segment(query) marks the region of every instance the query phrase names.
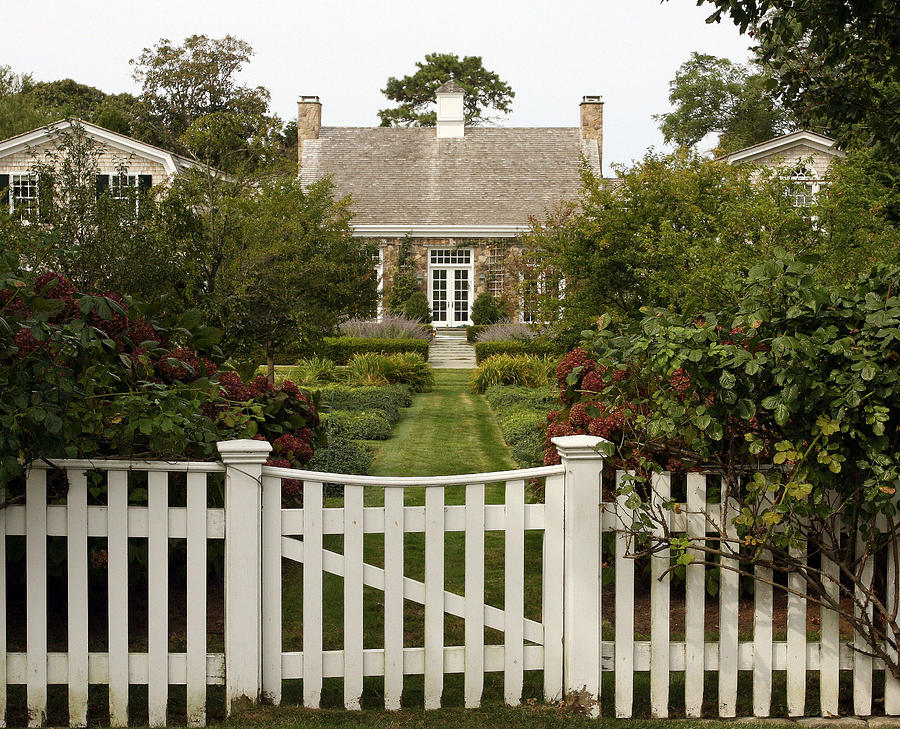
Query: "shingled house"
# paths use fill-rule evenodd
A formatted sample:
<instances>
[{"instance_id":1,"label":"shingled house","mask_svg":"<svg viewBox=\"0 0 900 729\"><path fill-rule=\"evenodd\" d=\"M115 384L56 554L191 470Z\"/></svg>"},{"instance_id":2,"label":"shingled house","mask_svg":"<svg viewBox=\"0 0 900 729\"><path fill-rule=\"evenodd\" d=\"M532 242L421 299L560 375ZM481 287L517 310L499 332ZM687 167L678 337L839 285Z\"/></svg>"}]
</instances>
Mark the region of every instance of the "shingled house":
<instances>
[{"instance_id":1,"label":"shingled house","mask_svg":"<svg viewBox=\"0 0 900 729\"><path fill-rule=\"evenodd\" d=\"M508 298L522 311L510 265L517 250L517 237L529 227L530 216L540 217L560 201L576 198L580 187L580 167L585 160L598 176L601 171L603 101L597 96L585 96L580 106L580 127L509 128L497 127L464 127L462 87L450 80L437 90L437 127L322 127L322 106L315 95L300 98L298 130L300 175L304 185L330 175L338 196L352 195L355 235L379 240L379 273L389 285L402 241L408 236L413 240L412 257L417 279L429 298L436 327L468 325L473 298L484 290Z\"/></svg>"},{"instance_id":2,"label":"shingled house","mask_svg":"<svg viewBox=\"0 0 900 729\"><path fill-rule=\"evenodd\" d=\"M113 197L125 196L130 188L148 189L157 185L167 184L174 175L187 168L197 166L194 161L165 150L82 120L64 120L0 141L0 205L8 206L8 212L36 218L40 215L39 181L34 169L35 163L48 161L48 155L58 151L61 135L71 134L77 126L97 147L97 192L108 190Z\"/></svg>"}]
</instances>

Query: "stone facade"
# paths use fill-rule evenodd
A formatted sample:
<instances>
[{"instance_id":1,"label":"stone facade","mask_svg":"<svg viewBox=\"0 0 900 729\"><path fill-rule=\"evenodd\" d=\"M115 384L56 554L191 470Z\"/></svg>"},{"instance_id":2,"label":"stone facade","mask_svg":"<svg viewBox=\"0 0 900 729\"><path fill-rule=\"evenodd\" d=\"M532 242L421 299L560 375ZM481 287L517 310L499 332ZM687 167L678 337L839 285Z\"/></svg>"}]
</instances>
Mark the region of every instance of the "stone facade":
<instances>
[{"instance_id":1,"label":"stone facade","mask_svg":"<svg viewBox=\"0 0 900 729\"><path fill-rule=\"evenodd\" d=\"M514 311L518 310L518 278L514 273L518 256L521 251L521 244L514 239L478 238L459 238L414 238L411 252L414 275L421 281L419 289L431 300L430 279L430 251L436 249L452 250L459 249L469 249L472 253L468 268L471 272L469 294L469 307L479 294L489 290ZM389 290L397 266L399 250L404 239L399 237L377 239L382 269L382 288L385 293Z\"/></svg>"}]
</instances>

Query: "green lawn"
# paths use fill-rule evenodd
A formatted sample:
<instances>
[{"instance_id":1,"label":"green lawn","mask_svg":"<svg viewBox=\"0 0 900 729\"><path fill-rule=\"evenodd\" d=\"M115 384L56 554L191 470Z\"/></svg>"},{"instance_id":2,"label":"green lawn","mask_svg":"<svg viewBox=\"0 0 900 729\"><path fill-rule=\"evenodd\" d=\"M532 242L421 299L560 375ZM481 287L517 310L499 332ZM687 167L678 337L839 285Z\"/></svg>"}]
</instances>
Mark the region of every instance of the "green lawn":
<instances>
[{"instance_id":1,"label":"green lawn","mask_svg":"<svg viewBox=\"0 0 900 729\"><path fill-rule=\"evenodd\" d=\"M375 445L376 457L371 471L373 475L392 476L414 476L447 475L512 469L516 467L508 448L504 443L495 419L483 396L472 394L467 387L471 370L437 369L435 386L431 392L415 396L412 407L406 410L391 439Z\"/></svg>"}]
</instances>

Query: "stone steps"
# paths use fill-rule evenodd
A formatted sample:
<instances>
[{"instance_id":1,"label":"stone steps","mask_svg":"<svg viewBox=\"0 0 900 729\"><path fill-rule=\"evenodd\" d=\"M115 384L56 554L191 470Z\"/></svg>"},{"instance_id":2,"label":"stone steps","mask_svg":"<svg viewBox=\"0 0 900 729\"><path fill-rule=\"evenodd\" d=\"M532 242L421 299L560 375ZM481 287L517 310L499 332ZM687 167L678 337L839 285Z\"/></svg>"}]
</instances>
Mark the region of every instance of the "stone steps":
<instances>
[{"instance_id":1,"label":"stone steps","mask_svg":"<svg viewBox=\"0 0 900 729\"><path fill-rule=\"evenodd\" d=\"M467 342L464 334L438 332L433 338L430 346L429 357L429 363L435 368L470 369L476 367L474 347Z\"/></svg>"}]
</instances>

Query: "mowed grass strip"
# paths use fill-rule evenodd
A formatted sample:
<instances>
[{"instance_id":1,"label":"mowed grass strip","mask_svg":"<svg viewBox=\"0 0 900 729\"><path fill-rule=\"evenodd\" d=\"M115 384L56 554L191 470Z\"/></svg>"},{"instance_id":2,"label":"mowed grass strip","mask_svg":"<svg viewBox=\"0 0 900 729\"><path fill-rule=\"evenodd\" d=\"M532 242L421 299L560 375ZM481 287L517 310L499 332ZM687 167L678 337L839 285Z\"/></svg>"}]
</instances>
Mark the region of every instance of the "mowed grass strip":
<instances>
[{"instance_id":1,"label":"mowed grass strip","mask_svg":"<svg viewBox=\"0 0 900 729\"><path fill-rule=\"evenodd\" d=\"M504 442L495 419L484 397L469 392L468 385L471 369L437 369L435 386L431 392L415 396L412 407L406 410L391 439L377 445L372 474L383 476L435 476L508 470L516 467L509 450Z\"/></svg>"}]
</instances>

